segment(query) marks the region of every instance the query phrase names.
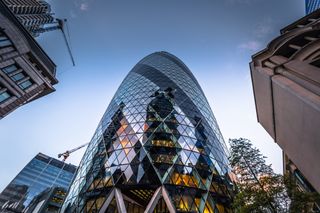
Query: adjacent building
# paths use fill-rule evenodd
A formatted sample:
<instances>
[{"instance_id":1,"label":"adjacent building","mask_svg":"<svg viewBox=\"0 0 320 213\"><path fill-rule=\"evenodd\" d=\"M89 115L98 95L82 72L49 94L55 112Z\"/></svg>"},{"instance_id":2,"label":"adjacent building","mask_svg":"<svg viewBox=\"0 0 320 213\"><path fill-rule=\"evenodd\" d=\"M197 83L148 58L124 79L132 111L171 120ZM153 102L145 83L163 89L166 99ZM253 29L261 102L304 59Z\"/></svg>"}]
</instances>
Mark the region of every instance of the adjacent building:
<instances>
[{"instance_id":1,"label":"adjacent building","mask_svg":"<svg viewBox=\"0 0 320 213\"><path fill-rule=\"evenodd\" d=\"M320 8L320 0L305 0L305 4L306 12L307 15Z\"/></svg>"},{"instance_id":2,"label":"adjacent building","mask_svg":"<svg viewBox=\"0 0 320 213\"><path fill-rule=\"evenodd\" d=\"M50 6L47 2L40 0L3 0L3 1L6 5L13 13L22 24L29 32L32 36L36 37L39 36L41 30L46 24L50 24L54 23L55 20L52 15Z\"/></svg>"},{"instance_id":3,"label":"adjacent building","mask_svg":"<svg viewBox=\"0 0 320 213\"><path fill-rule=\"evenodd\" d=\"M250 65L257 115L258 120L275 141L282 149L284 153L284 170L296 179L301 187L308 191L316 191L320 192L320 168L318 164L320 161L320 133L319 129L320 125L320 22L320 9L306 16L281 30L281 35L273 40L266 48L252 57L252 61Z\"/></svg>"},{"instance_id":4,"label":"adjacent building","mask_svg":"<svg viewBox=\"0 0 320 213\"><path fill-rule=\"evenodd\" d=\"M56 72L56 66L45 52L34 39L30 33L20 22L15 15L6 5L2 0L0 0L0 119L19 107L36 99L55 91L53 85L59 81L55 78ZM12 4L12 10L23 11L28 10L27 6L15 9ZM16 2L29 2L27 1L13 1ZM29 10L35 11L36 9L29 8Z\"/></svg>"},{"instance_id":5,"label":"adjacent building","mask_svg":"<svg viewBox=\"0 0 320 213\"><path fill-rule=\"evenodd\" d=\"M232 194L230 181L228 175L230 171L228 160L228 152L216 121L206 98L199 84L191 72L181 60L166 52L156 52L142 59L129 73L120 86L102 118L94 135L84 155L63 207L62 212L178 212L229 212Z\"/></svg>"},{"instance_id":6,"label":"adjacent building","mask_svg":"<svg viewBox=\"0 0 320 213\"><path fill-rule=\"evenodd\" d=\"M63 187L52 187L45 190L33 198L25 212L40 213L59 213L60 210L67 193L67 188Z\"/></svg>"},{"instance_id":7,"label":"adjacent building","mask_svg":"<svg viewBox=\"0 0 320 213\"><path fill-rule=\"evenodd\" d=\"M45 155L41 153L39 153L27 164L11 182L2 192L0 195L0 212L20 212L29 213L46 212L51 213L59 211L61 207L67 191L76 171L76 167L70 164L68 164Z\"/></svg>"}]
</instances>

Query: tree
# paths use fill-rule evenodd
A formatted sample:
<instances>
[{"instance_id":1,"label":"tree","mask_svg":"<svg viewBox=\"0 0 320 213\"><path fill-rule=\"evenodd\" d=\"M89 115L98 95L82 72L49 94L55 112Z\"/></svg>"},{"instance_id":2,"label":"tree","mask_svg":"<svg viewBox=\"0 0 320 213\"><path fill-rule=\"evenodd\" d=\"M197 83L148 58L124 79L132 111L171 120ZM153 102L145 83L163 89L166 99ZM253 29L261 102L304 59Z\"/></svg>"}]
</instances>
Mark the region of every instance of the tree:
<instances>
[{"instance_id":1,"label":"tree","mask_svg":"<svg viewBox=\"0 0 320 213\"><path fill-rule=\"evenodd\" d=\"M266 157L261 154L259 149L254 148L248 139L240 138L238 139L230 139L229 142L231 147L231 151L229 160L237 179L237 183L236 183L238 192L234 199L234 203L233 206L236 212L286 212L290 203L290 200L286 192L286 188L283 181L283 177L277 174L272 170L271 166L266 164L265 159Z\"/></svg>"},{"instance_id":2,"label":"tree","mask_svg":"<svg viewBox=\"0 0 320 213\"><path fill-rule=\"evenodd\" d=\"M229 158L233 171L237 178L236 183L237 189L237 193L234 199L233 205L234 211L243 213L250 212L281 212L304 213L311 212L315 202L320 202L320 197L318 193L304 191L299 188L294 180L289 176L285 176L274 173L271 165L267 165L265 161L266 157L261 154L259 149L253 147L251 141L243 138L231 139L229 140L231 152Z\"/></svg>"},{"instance_id":3,"label":"tree","mask_svg":"<svg viewBox=\"0 0 320 213\"><path fill-rule=\"evenodd\" d=\"M285 175L284 178L285 184L287 188L288 195L289 195L291 199L290 208L290 212L293 213L303 213L316 212L320 212L319 206L320 200L320 196L317 192L313 191L302 191L295 180L289 175Z\"/></svg>"}]
</instances>

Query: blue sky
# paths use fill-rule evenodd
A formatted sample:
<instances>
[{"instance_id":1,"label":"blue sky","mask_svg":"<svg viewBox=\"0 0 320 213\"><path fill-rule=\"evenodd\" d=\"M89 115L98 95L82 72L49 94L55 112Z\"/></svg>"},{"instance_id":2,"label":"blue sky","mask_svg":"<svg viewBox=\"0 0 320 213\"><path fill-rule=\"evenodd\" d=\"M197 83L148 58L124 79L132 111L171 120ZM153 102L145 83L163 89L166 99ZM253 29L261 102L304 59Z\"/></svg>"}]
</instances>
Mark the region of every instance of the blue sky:
<instances>
[{"instance_id":1,"label":"blue sky","mask_svg":"<svg viewBox=\"0 0 320 213\"><path fill-rule=\"evenodd\" d=\"M133 66L143 57L153 52L164 50L176 55L190 68L202 87L212 108L225 139L243 137L249 138L268 157L268 161L278 173L282 171L282 152L261 126L257 123L249 69L250 56L265 47L270 40L279 34L279 30L304 15L304 0L298 0L163 0L159 1L151 0L55 0L50 2L56 17L67 18L70 30L72 49L77 66L72 67L62 36L60 32L50 32L37 39L57 65L57 76L59 82L54 93L21 107L0 121L0 167L1 171L0 182L1 191L38 151L54 157L59 153L85 143L90 140L100 119L121 82ZM68 162L78 164L83 153L84 149L69 157Z\"/></svg>"}]
</instances>

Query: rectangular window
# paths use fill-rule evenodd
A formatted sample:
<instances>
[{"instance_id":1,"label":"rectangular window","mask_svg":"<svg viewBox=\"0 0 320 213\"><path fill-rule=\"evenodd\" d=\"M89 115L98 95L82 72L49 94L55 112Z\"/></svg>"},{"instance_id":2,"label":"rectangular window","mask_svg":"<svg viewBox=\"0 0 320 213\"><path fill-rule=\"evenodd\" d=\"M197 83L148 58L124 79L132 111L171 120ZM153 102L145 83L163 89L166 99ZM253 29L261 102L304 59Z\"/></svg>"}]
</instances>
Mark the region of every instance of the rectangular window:
<instances>
[{"instance_id":1,"label":"rectangular window","mask_svg":"<svg viewBox=\"0 0 320 213\"><path fill-rule=\"evenodd\" d=\"M12 96L11 93L8 92L6 88L4 88L0 83L0 103L1 103L5 101L11 97Z\"/></svg>"},{"instance_id":2,"label":"rectangular window","mask_svg":"<svg viewBox=\"0 0 320 213\"><path fill-rule=\"evenodd\" d=\"M24 90L25 89L29 88L32 84L31 80L27 80L19 84L19 87Z\"/></svg>"},{"instance_id":3,"label":"rectangular window","mask_svg":"<svg viewBox=\"0 0 320 213\"><path fill-rule=\"evenodd\" d=\"M12 45L12 43L7 36L6 36L0 32L0 48L10 46Z\"/></svg>"},{"instance_id":4,"label":"rectangular window","mask_svg":"<svg viewBox=\"0 0 320 213\"><path fill-rule=\"evenodd\" d=\"M1 103L11 97L11 95L7 92L6 91L1 93L0 94L0 103Z\"/></svg>"},{"instance_id":5,"label":"rectangular window","mask_svg":"<svg viewBox=\"0 0 320 213\"><path fill-rule=\"evenodd\" d=\"M17 81L18 81L26 77L26 75L22 72L19 73L12 76L11 77L12 80Z\"/></svg>"},{"instance_id":6,"label":"rectangular window","mask_svg":"<svg viewBox=\"0 0 320 213\"><path fill-rule=\"evenodd\" d=\"M6 67L0 69L2 70L2 71L8 74L13 72L19 69L18 68L15 64L11 65L10 65Z\"/></svg>"}]
</instances>

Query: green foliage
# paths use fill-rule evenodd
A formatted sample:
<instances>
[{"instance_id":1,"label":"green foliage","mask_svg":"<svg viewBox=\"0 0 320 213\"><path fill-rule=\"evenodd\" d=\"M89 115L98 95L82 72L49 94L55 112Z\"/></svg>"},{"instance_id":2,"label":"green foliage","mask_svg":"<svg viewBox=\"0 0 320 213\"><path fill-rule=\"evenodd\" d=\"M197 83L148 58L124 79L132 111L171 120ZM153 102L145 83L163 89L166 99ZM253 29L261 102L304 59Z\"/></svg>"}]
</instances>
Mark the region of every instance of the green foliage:
<instances>
[{"instance_id":1,"label":"green foliage","mask_svg":"<svg viewBox=\"0 0 320 213\"><path fill-rule=\"evenodd\" d=\"M320 203L320 196L318 193L314 192L308 192L300 190L296 183L290 176L286 175L284 178L285 184L287 188L288 193L291 199L290 210L291 213L307 213L314 209L315 202L316 203Z\"/></svg>"},{"instance_id":2,"label":"green foliage","mask_svg":"<svg viewBox=\"0 0 320 213\"><path fill-rule=\"evenodd\" d=\"M239 212L243 213L250 212L286 212L289 207L290 200L286 192L283 176L274 173L270 165L266 165L265 159L266 157L262 155L258 149L254 148L249 140L242 138L238 139L233 139L229 140L231 148L230 158L229 159L234 172L237 177L237 193L234 199L233 207L235 212Z\"/></svg>"},{"instance_id":3,"label":"green foliage","mask_svg":"<svg viewBox=\"0 0 320 213\"><path fill-rule=\"evenodd\" d=\"M234 199L233 206L234 212L245 213L283 212L300 213L317 212L312 210L314 210L315 202L320 203L320 195L315 192L309 192L303 191L297 186L296 181L288 176L284 176L274 173L270 165L266 164L265 159L266 157L261 154L259 150L253 147L250 140L242 138L238 139L230 139L231 152L229 157L230 163L237 178L236 184L237 188L237 193Z\"/></svg>"}]
</instances>

